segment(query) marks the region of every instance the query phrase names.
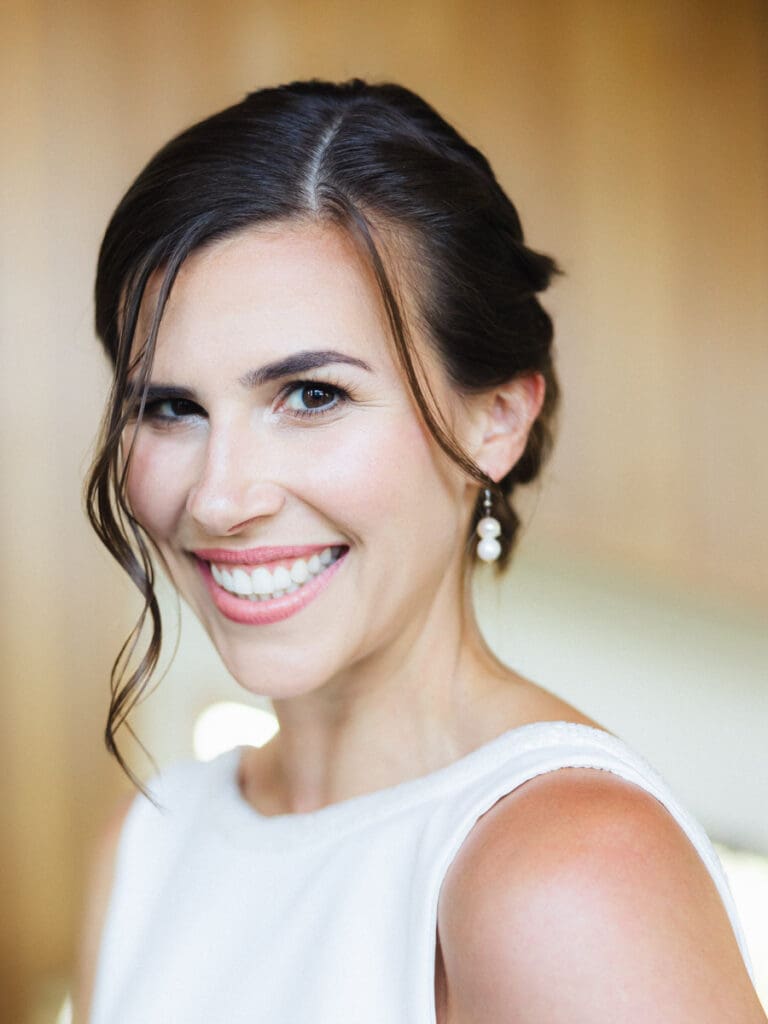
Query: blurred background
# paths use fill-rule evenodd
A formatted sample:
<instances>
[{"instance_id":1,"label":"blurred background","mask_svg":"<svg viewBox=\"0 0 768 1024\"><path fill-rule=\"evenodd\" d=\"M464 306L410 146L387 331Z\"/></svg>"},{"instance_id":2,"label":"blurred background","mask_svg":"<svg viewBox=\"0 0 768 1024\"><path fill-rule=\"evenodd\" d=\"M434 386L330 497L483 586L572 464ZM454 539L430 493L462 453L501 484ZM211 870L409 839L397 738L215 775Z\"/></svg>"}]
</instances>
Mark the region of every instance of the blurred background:
<instances>
[{"instance_id":1,"label":"blurred background","mask_svg":"<svg viewBox=\"0 0 768 1024\"><path fill-rule=\"evenodd\" d=\"M70 0L4 0L0 28L0 285L3 610L0 619L0 1019L11 1024L53 1023L68 988L90 844L125 782L103 748L109 667L139 605L88 529L79 495L109 378L92 330L92 280L100 237L117 200L149 157L169 136L260 86L301 77L393 79L417 90L486 153L519 209L531 244L557 256L566 273L551 292L565 400L557 452L540 487L525 500L527 528L516 562L502 587L478 577L477 603L488 638L508 662L581 707L646 754L720 845L745 921L762 986L768 974L768 554L768 287L768 9L763 0L408 0L387 3L232 0L228 3ZM181 611L182 647L164 682L135 718L135 728L159 765L257 739L266 720L223 672L191 618ZM126 736L133 765L144 778L155 770Z\"/></svg>"}]
</instances>

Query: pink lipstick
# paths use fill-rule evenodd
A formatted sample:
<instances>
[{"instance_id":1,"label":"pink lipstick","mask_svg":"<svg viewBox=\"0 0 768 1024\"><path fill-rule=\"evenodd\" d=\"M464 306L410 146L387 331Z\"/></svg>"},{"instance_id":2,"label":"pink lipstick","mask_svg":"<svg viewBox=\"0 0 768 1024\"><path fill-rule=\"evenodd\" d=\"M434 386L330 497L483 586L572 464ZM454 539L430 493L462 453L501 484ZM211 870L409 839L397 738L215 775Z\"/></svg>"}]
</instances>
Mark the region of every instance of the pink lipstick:
<instances>
[{"instance_id":1,"label":"pink lipstick","mask_svg":"<svg viewBox=\"0 0 768 1024\"><path fill-rule=\"evenodd\" d=\"M217 565L258 566L278 561L310 557L323 550L323 546L267 547L240 550L224 549L198 550L194 552L196 563L217 609L229 620L246 625L268 625L287 619L309 605L327 587L346 559L348 548L344 549L340 556L312 578L293 591L278 597L255 600L233 594L219 585L213 577L210 562Z\"/></svg>"},{"instance_id":2,"label":"pink lipstick","mask_svg":"<svg viewBox=\"0 0 768 1024\"><path fill-rule=\"evenodd\" d=\"M331 545L327 544L319 545L287 546L267 546L244 549L196 549L191 552L200 560L221 564L258 565L285 559L307 558Z\"/></svg>"}]
</instances>

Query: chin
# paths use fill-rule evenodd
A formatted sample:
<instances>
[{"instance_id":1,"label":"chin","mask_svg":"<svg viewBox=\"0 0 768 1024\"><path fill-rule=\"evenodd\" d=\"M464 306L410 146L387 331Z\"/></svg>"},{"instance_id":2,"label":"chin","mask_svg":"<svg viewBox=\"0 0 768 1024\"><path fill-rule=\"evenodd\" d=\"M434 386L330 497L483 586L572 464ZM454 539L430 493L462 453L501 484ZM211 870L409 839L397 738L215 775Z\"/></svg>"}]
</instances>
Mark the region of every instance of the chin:
<instances>
[{"instance_id":1,"label":"chin","mask_svg":"<svg viewBox=\"0 0 768 1024\"><path fill-rule=\"evenodd\" d=\"M308 671L308 663L319 667L323 662L322 653L318 651L314 656L304 647L297 650L295 658L287 657L283 647L271 657L265 657L263 646L256 652L226 650L223 646L216 645L225 667L239 685L252 695L277 700L287 700L305 695L321 688L333 672L330 668L326 671Z\"/></svg>"}]
</instances>

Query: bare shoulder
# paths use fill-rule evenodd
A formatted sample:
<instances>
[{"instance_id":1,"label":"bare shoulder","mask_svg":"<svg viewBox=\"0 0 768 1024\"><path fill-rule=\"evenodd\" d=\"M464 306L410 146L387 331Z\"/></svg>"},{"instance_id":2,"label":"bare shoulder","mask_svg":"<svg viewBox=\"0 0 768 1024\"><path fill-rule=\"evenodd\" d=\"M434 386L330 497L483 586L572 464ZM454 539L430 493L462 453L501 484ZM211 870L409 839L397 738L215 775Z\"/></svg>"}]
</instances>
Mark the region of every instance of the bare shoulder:
<instances>
[{"instance_id":1,"label":"bare shoulder","mask_svg":"<svg viewBox=\"0 0 768 1024\"><path fill-rule=\"evenodd\" d=\"M118 801L103 826L89 854L85 901L78 937L78 958L73 996L73 1024L86 1024L89 1014L97 963L97 959L113 881L116 855L125 820L135 798L133 794L127 794Z\"/></svg>"},{"instance_id":2,"label":"bare shoulder","mask_svg":"<svg viewBox=\"0 0 768 1024\"><path fill-rule=\"evenodd\" d=\"M480 1006L485 1024L503 1021L600 1024L620 1020L626 1024L695 1020L701 1024L765 1024L766 1020L748 976L726 912L716 888L699 855L669 812L646 791L605 771L568 768L540 776L498 801L475 825L453 861L443 883L438 914L438 929L447 982L447 1024L477 1021Z\"/></svg>"}]
</instances>

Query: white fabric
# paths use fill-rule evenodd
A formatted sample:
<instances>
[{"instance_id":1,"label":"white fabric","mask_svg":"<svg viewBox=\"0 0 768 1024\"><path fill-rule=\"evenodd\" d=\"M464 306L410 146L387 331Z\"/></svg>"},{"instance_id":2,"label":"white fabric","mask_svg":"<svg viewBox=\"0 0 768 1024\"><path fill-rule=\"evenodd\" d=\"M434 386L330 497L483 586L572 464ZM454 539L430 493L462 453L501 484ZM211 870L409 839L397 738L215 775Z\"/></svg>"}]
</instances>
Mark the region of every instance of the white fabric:
<instances>
[{"instance_id":1,"label":"white fabric","mask_svg":"<svg viewBox=\"0 0 768 1024\"><path fill-rule=\"evenodd\" d=\"M510 730L448 766L404 783L302 814L263 817L242 798L235 778L241 751L238 747L207 763L180 761L151 781L150 788L165 809L162 813L138 795L126 819L117 854L114 883L101 944L91 1022L96 1024L435 1024L434 972L438 892L450 862L477 819L502 796L533 777L568 766L608 770L648 791L670 811L696 848L719 890L751 974L745 942L719 860L702 829L677 803L658 774L619 739L600 730L570 723L538 723Z\"/></svg>"}]
</instances>

